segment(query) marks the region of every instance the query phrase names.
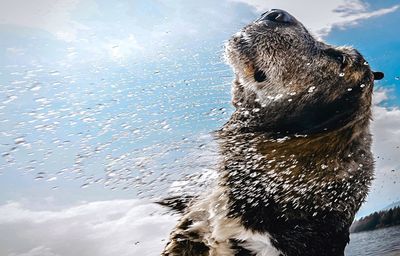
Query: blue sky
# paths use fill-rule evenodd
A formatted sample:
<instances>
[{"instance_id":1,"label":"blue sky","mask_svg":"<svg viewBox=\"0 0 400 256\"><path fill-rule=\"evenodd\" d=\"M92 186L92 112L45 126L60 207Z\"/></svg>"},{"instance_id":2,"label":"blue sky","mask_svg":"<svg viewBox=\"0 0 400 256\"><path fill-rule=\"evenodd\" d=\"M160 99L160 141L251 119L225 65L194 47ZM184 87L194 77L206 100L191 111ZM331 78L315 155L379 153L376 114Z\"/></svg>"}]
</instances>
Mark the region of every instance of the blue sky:
<instances>
[{"instance_id":1,"label":"blue sky","mask_svg":"<svg viewBox=\"0 0 400 256\"><path fill-rule=\"evenodd\" d=\"M263 1L259 0L187 1L182 0L156 1L39 0L33 1L0 1L0 135L0 211L20 216L22 211L42 216L62 214L79 206L93 210L94 205L88 202L104 201L104 210L110 205L119 204L122 198L130 206L136 198L160 196L170 189L175 180L200 178L207 179L208 171L217 161L215 144L210 142L209 132L218 128L228 119L232 109L230 105L230 84L232 73L221 57L223 44L232 34L270 8L283 8L295 16L319 38L336 45L352 45L363 53L373 69L385 72L385 78L376 84L374 119L371 127L374 137L373 151L376 157L376 177L368 201L359 212L359 217L399 200L400 160L400 89L400 65L397 61L400 57L400 7L398 1L335 0L331 1ZM59 245L31 241L24 248L0 240L0 254L21 255L68 255L65 248L57 249ZM0 218L0 229L14 220ZM94 255L89 247L87 255ZM34 221L27 216L23 221Z\"/></svg>"}]
</instances>

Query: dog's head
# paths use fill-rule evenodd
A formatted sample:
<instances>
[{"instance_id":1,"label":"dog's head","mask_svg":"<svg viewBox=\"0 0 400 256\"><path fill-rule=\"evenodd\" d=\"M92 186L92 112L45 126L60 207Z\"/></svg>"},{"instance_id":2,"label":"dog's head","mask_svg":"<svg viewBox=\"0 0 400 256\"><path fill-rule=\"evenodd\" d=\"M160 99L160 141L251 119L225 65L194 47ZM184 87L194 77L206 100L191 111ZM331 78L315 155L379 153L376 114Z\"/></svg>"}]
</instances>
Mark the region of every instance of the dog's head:
<instances>
[{"instance_id":1,"label":"dog's head","mask_svg":"<svg viewBox=\"0 0 400 256\"><path fill-rule=\"evenodd\" d=\"M350 47L335 47L316 40L301 23L288 13L282 10L272 9L234 35L226 44L225 55L228 62L232 67L236 76L233 91L233 103L238 111L242 110L246 113L256 112L258 116L264 114L268 115L269 129L276 130L283 133L290 133L295 132L310 133L339 128L355 120L355 115L362 113L369 115L373 85L373 81L383 78L383 73L377 72L372 72L367 62L358 51Z\"/></svg>"}]
</instances>

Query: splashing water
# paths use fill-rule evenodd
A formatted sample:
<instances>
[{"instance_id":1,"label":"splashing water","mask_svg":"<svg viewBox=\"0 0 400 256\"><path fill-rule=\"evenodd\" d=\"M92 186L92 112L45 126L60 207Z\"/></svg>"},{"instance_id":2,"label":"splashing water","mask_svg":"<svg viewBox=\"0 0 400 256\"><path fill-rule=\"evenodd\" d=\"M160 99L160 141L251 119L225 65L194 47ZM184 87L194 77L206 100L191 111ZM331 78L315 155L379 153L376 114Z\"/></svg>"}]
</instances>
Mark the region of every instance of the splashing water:
<instances>
[{"instance_id":1,"label":"splashing water","mask_svg":"<svg viewBox=\"0 0 400 256\"><path fill-rule=\"evenodd\" d=\"M112 189L134 190L139 197L160 195L168 191L176 191L178 183L180 189L194 186L200 178L205 184L208 179L204 178L217 163L217 149L210 132L220 127L229 117L232 110L230 106L230 70L217 58L212 60L206 68L198 66L198 62L180 57L180 60L164 59L156 63L145 65L134 64L128 67L120 66L111 68L107 65L101 65L75 68L62 66L56 69L40 65L26 66L10 65L1 69L2 77L0 91L0 134L1 166L0 173L9 172L18 172L22 175L28 175L38 182L47 182L52 188L57 188L60 180L73 180L82 188L99 185Z\"/></svg>"}]
</instances>

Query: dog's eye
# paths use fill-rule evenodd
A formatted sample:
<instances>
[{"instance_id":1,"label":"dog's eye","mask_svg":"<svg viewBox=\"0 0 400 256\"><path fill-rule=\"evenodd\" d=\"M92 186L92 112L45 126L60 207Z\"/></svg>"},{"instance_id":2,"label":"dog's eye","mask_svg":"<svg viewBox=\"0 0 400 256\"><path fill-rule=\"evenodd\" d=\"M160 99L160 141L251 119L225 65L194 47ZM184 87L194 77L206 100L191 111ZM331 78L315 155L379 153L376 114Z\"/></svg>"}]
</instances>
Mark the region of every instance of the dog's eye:
<instances>
[{"instance_id":1,"label":"dog's eye","mask_svg":"<svg viewBox=\"0 0 400 256\"><path fill-rule=\"evenodd\" d=\"M336 49L330 48L324 50L324 53L327 55L340 63L341 69L345 68L346 67L348 63L347 62L346 56L340 51Z\"/></svg>"},{"instance_id":2,"label":"dog's eye","mask_svg":"<svg viewBox=\"0 0 400 256\"><path fill-rule=\"evenodd\" d=\"M266 78L266 74L262 71L261 70L257 70L254 74L254 77L255 81L260 82L261 82L265 81L267 77Z\"/></svg>"}]
</instances>

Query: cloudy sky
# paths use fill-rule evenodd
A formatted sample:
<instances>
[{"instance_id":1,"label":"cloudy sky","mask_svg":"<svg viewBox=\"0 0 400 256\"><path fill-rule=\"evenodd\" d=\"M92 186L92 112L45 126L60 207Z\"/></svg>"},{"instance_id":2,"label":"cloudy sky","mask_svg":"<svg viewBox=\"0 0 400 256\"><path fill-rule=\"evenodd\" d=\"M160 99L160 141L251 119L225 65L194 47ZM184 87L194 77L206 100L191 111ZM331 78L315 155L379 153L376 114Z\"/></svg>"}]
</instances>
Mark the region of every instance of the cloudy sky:
<instances>
[{"instance_id":1,"label":"cloudy sky","mask_svg":"<svg viewBox=\"0 0 400 256\"><path fill-rule=\"evenodd\" d=\"M0 255L20 256L109 255L157 255L177 217L166 214L149 200L184 184L208 180L208 175L217 161L216 147L207 133L221 126L231 113L230 92L231 71L223 62L221 56L223 43L232 34L270 8L280 8L289 11L307 26L315 36L335 45L352 45L361 51L374 69L385 72L385 79L377 83L374 97L373 146L376 163L376 177L368 200L359 212L359 216L363 216L399 200L400 164L400 89L399 40L400 6L397 1L335 0L331 1L259 0L186 1L182 0L153 1L54 0L0 1L0 150L0 233L9 235L0 237Z\"/></svg>"}]
</instances>

